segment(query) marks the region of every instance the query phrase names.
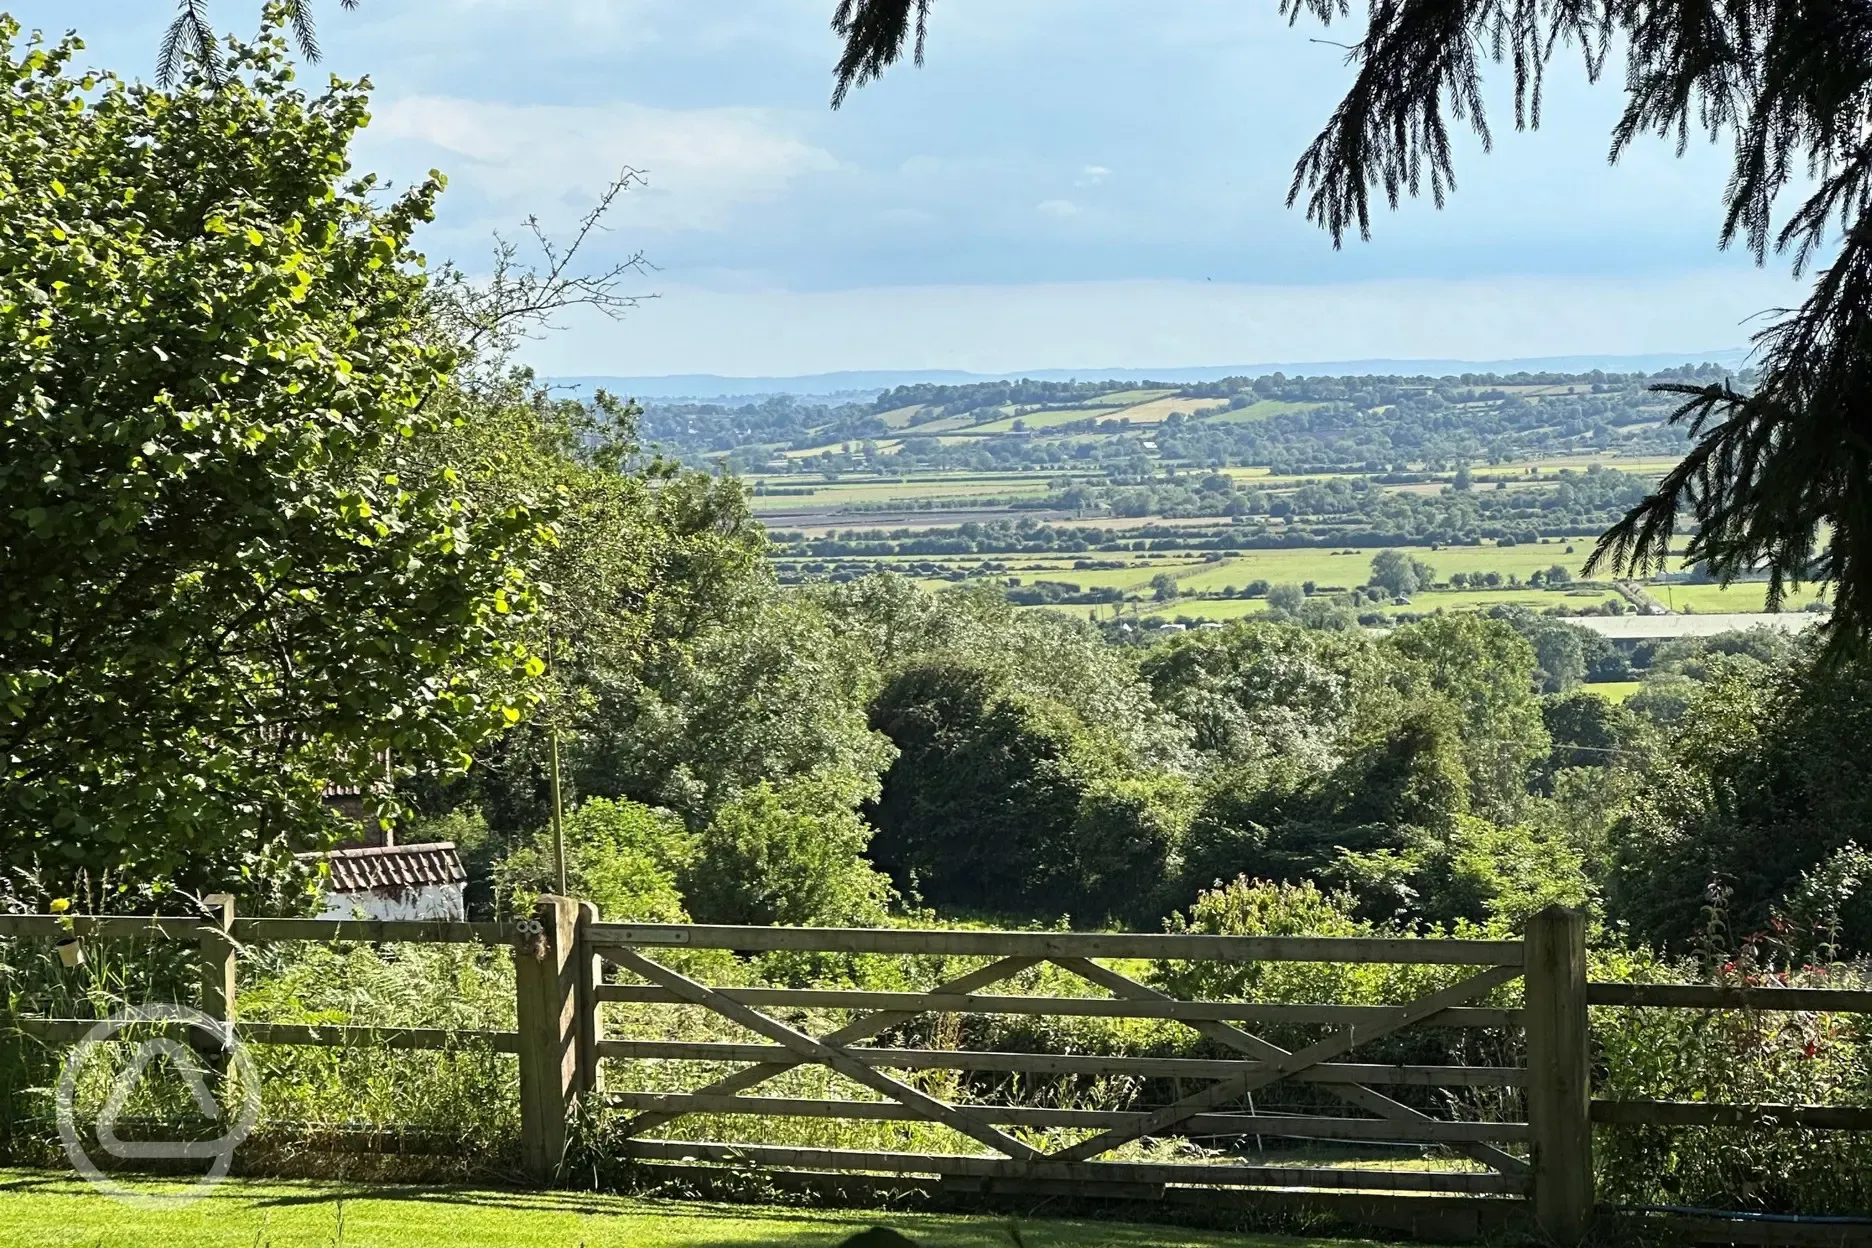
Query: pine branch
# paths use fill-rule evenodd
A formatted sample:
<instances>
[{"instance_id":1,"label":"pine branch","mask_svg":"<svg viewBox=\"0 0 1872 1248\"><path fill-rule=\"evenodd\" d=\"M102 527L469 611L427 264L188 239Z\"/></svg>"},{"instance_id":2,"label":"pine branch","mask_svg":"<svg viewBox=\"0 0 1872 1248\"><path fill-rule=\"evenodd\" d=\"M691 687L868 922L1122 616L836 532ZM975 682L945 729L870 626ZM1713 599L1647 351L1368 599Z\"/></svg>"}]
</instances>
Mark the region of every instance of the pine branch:
<instances>
[{"instance_id":1,"label":"pine branch","mask_svg":"<svg viewBox=\"0 0 1872 1248\"><path fill-rule=\"evenodd\" d=\"M179 0L177 15L166 29L158 51L157 83L168 88L185 77L192 64L211 84L220 82L222 67L220 51L206 16L206 0Z\"/></svg>"},{"instance_id":2,"label":"pine branch","mask_svg":"<svg viewBox=\"0 0 1872 1248\"><path fill-rule=\"evenodd\" d=\"M830 105L837 110L853 86L861 87L881 77L884 70L901 58L910 33L912 6L915 11L914 64L924 64L928 14L933 0L839 0L830 26L847 43L835 70L835 86Z\"/></svg>"}]
</instances>

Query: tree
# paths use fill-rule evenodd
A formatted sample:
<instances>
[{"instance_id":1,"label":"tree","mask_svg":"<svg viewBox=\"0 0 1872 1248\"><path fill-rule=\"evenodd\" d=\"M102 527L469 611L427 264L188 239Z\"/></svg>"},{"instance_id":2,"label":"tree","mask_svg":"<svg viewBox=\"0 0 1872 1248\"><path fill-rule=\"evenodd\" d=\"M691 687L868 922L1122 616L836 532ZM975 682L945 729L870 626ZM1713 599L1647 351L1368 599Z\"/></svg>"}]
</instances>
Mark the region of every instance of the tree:
<instances>
[{"instance_id":1,"label":"tree","mask_svg":"<svg viewBox=\"0 0 1872 1248\"><path fill-rule=\"evenodd\" d=\"M1093 767L1091 752L1079 748L1078 724L1066 707L1013 693L994 674L973 665L931 661L913 666L891 681L872 703L871 725L891 738L900 753L884 777L882 796L869 814L878 831L872 854L906 892L912 887L932 903L1025 912L1050 894L1069 853L1070 830L1087 770Z\"/></svg>"},{"instance_id":2,"label":"tree","mask_svg":"<svg viewBox=\"0 0 1872 1248\"><path fill-rule=\"evenodd\" d=\"M596 798L567 813L564 832L568 851L568 886L572 895L595 903L607 921L688 922L676 879L696 857L696 839L673 814L635 804ZM543 831L505 856L493 869L497 900L513 914L529 914L538 895L558 891L553 839Z\"/></svg>"},{"instance_id":3,"label":"tree","mask_svg":"<svg viewBox=\"0 0 1872 1248\"><path fill-rule=\"evenodd\" d=\"M1297 611L1306 599L1306 591L1300 586L1289 582L1272 586L1266 593L1266 599L1271 610L1291 613Z\"/></svg>"},{"instance_id":4,"label":"tree","mask_svg":"<svg viewBox=\"0 0 1872 1248\"><path fill-rule=\"evenodd\" d=\"M1504 822L1512 821L1523 799L1529 769L1534 760L1546 754L1550 744L1532 688L1536 661L1530 644L1505 622L1469 615L1439 615L1396 629L1383 643L1416 668L1432 690L1451 700L1462 719L1462 747L1477 812Z\"/></svg>"},{"instance_id":5,"label":"tree","mask_svg":"<svg viewBox=\"0 0 1872 1248\"><path fill-rule=\"evenodd\" d=\"M889 885L861 856L872 834L855 809L857 802L877 792L872 777L821 775L793 779L777 785L764 780L726 802L697 839L697 854L684 875L685 893L696 919L705 922L735 924L877 924L883 916Z\"/></svg>"},{"instance_id":6,"label":"tree","mask_svg":"<svg viewBox=\"0 0 1872 1248\"><path fill-rule=\"evenodd\" d=\"M1535 656L1543 692L1550 693L1564 692L1580 684L1586 674L1585 652L1579 635L1583 630L1555 621L1544 621L1546 626L1532 629L1528 634Z\"/></svg>"},{"instance_id":7,"label":"tree","mask_svg":"<svg viewBox=\"0 0 1872 1248\"><path fill-rule=\"evenodd\" d=\"M1051 919L1070 913L1078 922L1147 918L1185 819L1185 784L1177 773L1140 769L1121 746L1060 701L1020 690L1009 676L987 665L954 657L929 657L905 667L872 701L872 724L896 745L899 755L883 778L882 794L868 812L877 832L870 854L903 888L930 903Z\"/></svg>"},{"instance_id":8,"label":"tree","mask_svg":"<svg viewBox=\"0 0 1872 1248\"><path fill-rule=\"evenodd\" d=\"M430 321L431 295L410 240L442 187L436 177L390 198L348 173L348 144L368 113L363 89L336 81L316 97L293 89L283 39L267 31L254 46L232 45L217 86L196 75L171 93L67 72L77 41L19 49L17 23L2 19L0 72L14 105L0 120L0 234L10 251L0 271L0 330L11 344L0 377L0 811L0 858L69 879L75 873L209 888L256 881L344 827L320 800L327 783L375 786L383 761L456 764L527 708L526 680L544 669L516 632L536 604L532 575L555 500L515 498L498 508L475 505L449 471L399 462L403 447L434 432L458 347Z\"/></svg>"},{"instance_id":9,"label":"tree","mask_svg":"<svg viewBox=\"0 0 1872 1248\"><path fill-rule=\"evenodd\" d=\"M1486 148L1492 139L1481 83L1484 59L1513 64L1516 128L1539 125L1547 64L1561 48L1579 47L1588 78L1598 78L1611 47L1625 48L1625 107L1612 135L1613 160L1646 133L1675 138L1681 152L1693 129L1734 140L1733 170L1725 186L1721 246L1744 242L1758 263L1790 250L1797 275L1822 256L1835 222L1843 237L1804 303L1757 335L1761 364L1752 391L1739 391L1727 380L1659 385L1684 401L1670 419L1696 440L1690 454L1602 538L1587 566L1637 571L1666 565L1680 515L1696 520L1687 553L1726 580L1761 568L1769 572L1769 602L1777 607L1789 586L1810 579L1832 584L1835 609L1826 629L1837 649L1861 650L1872 635L1872 439L1866 436L1872 391L1872 130L1865 124L1872 67L1856 10L1784 0L1661 7L1632 0L1546 6L1477 0L1432 4L1374 0L1362 36L1349 47L1354 81L1322 131L1298 160L1287 195L1340 246L1349 232L1369 238L1374 191L1391 204L1427 190L1439 208L1454 186L1452 122L1469 124ZM838 0L831 23L845 44L835 71L833 106L902 57L914 30L915 59L921 63L930 0ZM1330 22L1347 14L1337 0L1282 0L1282 13ZM1775 211L1791 182L1805 198L1782 220Z\"/></svg>"},{"instance_id":10,"label":"tree","mask_svg":"<svg viewBox=\"0 0 1872 1248\"><path fill-rule=\"evenodd\" d=\"M1546 583L1551 587L1562 586L1572 583L1572 574L1564 565L1556 564L1546 569L1545 576Z\"/></svg>"},{"instance_id":11,"label":"tree","mask_svg":"<svg viewBox=\"0 0 1872 1248\"><path fill-rule=\"evenodd\" d=\"M1798 958L1820 942L1816 924L1839 929L1824 938L1849 953L1872 951L1872 887L1843 888L1828 901L1813 895L1842 855L1863 844L1872 810L1872 770L1862 745L1872 728L1872 672L1863 661L1825 662L1804 643L1788 657L1764 663L1742 653L1709 655L1700 681L1685 681L1686 704L1665 746L1665 758L1645 776L1646 783L1614 830L1614 860L1608 890L1609 913L1642 939L1681 950L1706 926L1706 891L1714 880L1728 890L1724 918L1731 934L1774 928ZM1837 911L1833 916L1815 913L1816 904Z\"/></svg>"},{"instance_id":12,"label":"tree","mask_svg":"<svg viewBox=\"0 0 1872 1248\"><path fill-rule=\"evenodd\" d=\"M1166 572L1159 572L1151 578L1150 584L1154 601L1161 602L1174 600L1179 594L1179 588L1175 577Z\"/></svg>"},{"instance_id":13,"label":"tree","mask_svg":"<svg viewBox=\"0 0 1872 1248\"><path fill-rule=\"evenodd\" d=\"M1431 566L1402 550L1388 549L1380 551L1372 560L1370 584L1376 585L1395 595L1410 595L1434 582L1434 571Z\"/></svg>"}]
</instances>

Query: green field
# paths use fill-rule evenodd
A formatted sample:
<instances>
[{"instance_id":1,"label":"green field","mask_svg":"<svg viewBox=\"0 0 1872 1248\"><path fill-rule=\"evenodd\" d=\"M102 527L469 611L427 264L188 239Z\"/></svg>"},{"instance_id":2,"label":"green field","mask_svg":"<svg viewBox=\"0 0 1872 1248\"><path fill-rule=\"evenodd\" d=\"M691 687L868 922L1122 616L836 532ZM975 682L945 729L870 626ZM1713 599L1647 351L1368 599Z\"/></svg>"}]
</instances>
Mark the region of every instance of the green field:
<instances>
[{"instance_id":1,"label":"green field","mask_svg":"<svg viewBox=\"0 0 1872 1248\"><path fill-rule=\"evenodd\" d=\"M1173 395L1177 392L1171 388L1156 388L1154 389L1136 389L1112 392L1099 396L1098 403L1117 406L1129 406Z\"/></svg>"},{"instance_id":2,"label":"green field","mask_svg":"<svg viewBox=\"0 0 1872 1248\"><path fill-rule=\"evenodd\" d=\"M1619 682L1603 682L1587 684L1581 687L1584 691L1591 692L1614 702L1622 702L1637 692L1643 686L1641 681L1621 681Z\"/></svg>"},{"instance_id":3,"label":"green field","mask_svg":"<svg viewBox=\"0 0 1872 1248\"><path fill-rule=\"evenodd\" d=\"M1172 1227L1035 1218L973 1217L742 1206L583 1194L407 1186L375 1188L342 1183L226 1181L203 1200L177 1208L132 1211L69 1175L6 1169L0 1174L0 1241L12 1248L549 1248L830 1248L870 1226L886 1225L927 1248L1187 1248L1327 1248L1368 1242L1199 1232ZM174 1191L173 1186L147 1182L136 1187L147 1195Z\"/></svg>"},{"instance_id":4,"label":"green field","mask_svg":"<svg viewBox=\"0 0 1872 1248\"><path fill-rule=\"evenodd\" d=\"M757 516L799 510L821 511L842 505L953 498L964 504L984 498L1043 495L1048 491L1050 478L1037 474L1018 476L999 474L967 478L928 477L899 483L864 479L848 482L815 482L783 477L762 479L778 488L811 490L812 494L757 495L750 501Z\"/></svg>"},{"instance_id":5,"label":"green field","mask_svg":"<svg viewBox=\"0 0 1872 1248\"><path fill-rule=\"evenodd\" d=\"M1264 609L1259 601L1199 597L1243 590L1253 582L1313 584L1321 590L1351 589L1366 584L1375 547L1296 547L1229 552L1220 559L1195 547L1218 537L1263 531L1277 541L1284 526L1261 519L1122 517L1100 513L1049 520L1056 530L1097 530L1101 542L1142 529L1190 532L1190 549L928 556L853 556L825 561L790 552L788 576L850 575L874 568L902 567L918 583L934 589L953 584L956 571L974 579L1060 582L1084 591L1118 590L1149 615L1227 620ZM750 480L813 493L757 496L754 511L774 528L834 529L951 527L975 511L983 521L1010 521L1028 514L1009 510L1010 500L1044 498L1062 476L1098 485L1105 477L1097 463L1068 459L1056 469L1038 465L1017 471L950 470L898 478L854 474L831 482L807 473L757 475ZM1529 578L1558 564L1579 581L1595 542L1583 536L1516 543L1409 548L1445 584L1453 574L1498 574L1505 584L1492 589L1448 589L1419 593L1410 604L1360 604L1359 612L1408 613L1514 606L1539 610L1592 608L1618 597L1609 585L1564 593L1528 587ZM1081 405L1041 408L1016 417L1014 408L987 409L918 426L916 433L947 443L985 443L1017 432L1040 433L1082 419L1124 417L1135 424L1159 422L1172 411L1217 408L1220 402L1157 389L1106 394ZM1471 465L1478 478L1517 491L1554 489L1562 472L1582 472L1596 464L1647 475L1663 471L1671 462L1659 456L1597 454L1535 456L1518 462ZM1681 614L1752 613L1765 609L1765 585L1656 584L1649 587L1656 598ZM1312 482L1361 477L1356 471L1276 474L1265 467L1232 466L1218 470L1279 496ZM1213 410L1204 419L1255 420L1312 404L1263 400L1232 411ZM1395 493L1434 494L1448 488L1446 464L1428 481L1382 486ZM1151 603L1150 581L1162 572L1176 578L1181 596L1164 606ZM1786 608L1798 610L1816 597L1810 588L1790 595ZM918 409L902 408L885 414L896 429ZM1122 566L1075 570L1075 560ZM1074 435L1066 441L1100 440L1109 434ZM1185 464L1191 478L1212 471Z\"/></svg>"},{"instance_id":6,"label":"green field","mask_svg":"<svg viewBox=\"0 0 1872 1248\"><path fill-rule=\"evenodd\" d=\"M1595 606L1600 602L1619 597L1610 590L1590 597L1579 597L1557 592L1521 589L1484 591L1428 591L1415 594L1409 606L1362 604L1355 609L1362 614L1377 611L1387 615L1432 613L1439 610L1456 611L1486 610L1493 607L1523 607L1539 611L1563 605L1576 609ZM1179 616L1225 621L1259 613L1267 609L1265 599L1213 599L1179 598L1166 603L1137 603L1139 615L1172 618ZM1101 607L1102 615L1110 615L1112 606Z\"/></svg>"},{"instance_id":7,"label":"green field","mask_svg":"<svg viewBox=\"0 0 1872 1248\"><path fill-rule=\"evenodd\" d=\"M1137 615L1141 618L1156 618L1168 620L1183 617L1203 620L1228 621L1265 613L1268 605L1263 597L1250 599L1179 599L1164 603L1150 603L1138 604ZM1111 605L1101 608L1101 618L1109 618L1112 610Z\"/></svg>"},{"instance_id":8,"label":"green field","mask_svg":"<svg viewBox=\"0 0 1872 1248\"><path fill-rule=\"evenodd\" d=\"M1230 411L1214 413L1209 419L1231 423L1243 423L1289 412L1306 410L1316 405L1304 403L1269 399L1264 399Z\"/></svg>"},{"instance_id":9,"label":"green field","mask_svg":"<svg viewBox=\"0 0 1872 1248\"><path fill-rule=\"evenodd\" d=\"M1240 587L1258 578L1274 583L1312 581L1321 586L1354 587L1368 582L1374 549L1359 549L1351 551L1311 548L1248 551L1231 555L1222 562L1200 565L1200 574L1178 579L1180 586L1189 591L1214 591L1229 585ZM1557 564L1567 567L1577 576L1590 547L1586 542L1500 546L1488 545L1473 547L1411 548L1412 554L1431 565L1438 580L1446 580L1452 572L1492 571L1523 577ZM1575 553L1565 553L1571 544Z\"/></svg>"},{"instance_id":10,"label":"green field","mask_svg":"<svg viewBox=\"0 0 1872 1248\"><path fill-rule=\"evenodd\" d=\"M1681 614L1687 610L1701 614L1743 612L1760 612L1766 609L1767 584L1761 582L1733 583L1728 587L1712 584L1660 584L1647 586L1648 593ZM1798 610L1819 597L1813 587L1804 585L1800 590L1788 593L1783 604L1783 610Z\"/></svg>"},{"instance_id":11,"label":"green field","mask_svg":"<svg viewBox=\"0 0 1872 1248\"><path fill-rule=\"evenodd\" d=\"M1173 396L1154 399L1127 407L1111 414L1113 419L1126 420L1135 425L1160 424L1174 412L1192 415L1226 406L1227 400L1180 397Z\"/></svg>"}]
</instances>

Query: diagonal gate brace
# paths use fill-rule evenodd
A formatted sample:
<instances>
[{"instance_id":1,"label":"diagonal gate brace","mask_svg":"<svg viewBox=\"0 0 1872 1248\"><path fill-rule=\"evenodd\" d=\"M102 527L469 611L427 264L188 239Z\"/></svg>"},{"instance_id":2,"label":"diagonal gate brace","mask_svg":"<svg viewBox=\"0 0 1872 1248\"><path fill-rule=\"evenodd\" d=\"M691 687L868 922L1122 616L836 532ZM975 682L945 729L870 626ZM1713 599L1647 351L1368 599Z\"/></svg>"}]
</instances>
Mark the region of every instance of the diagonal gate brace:
<instances>
[{"instance_id":1,"label":"diagonal gate brace","mask_svg":"<svg viewBox=\"0 0 1872 1248\"><path fill-rule=\"evenodd\" d=\"M1056 965L1112 992L1115 996L1137 1000L1173 1000L1177 999L1083 957L1062 957L1051 959ZM1350 1104L1397 1122L1434 1122L1430 1116L1363 1085L1322 1084L1320 1089ZM1269 1062L1291 1056L1290 1051L1219 1020L1188 1020L1187 1025L1210 1040ZM1451 1147L1503 1173L1525 1174L1530 1167L1521 1159L1485 1143L1459 1143Z\"/></svg>"},{"instance_id":2,"label":"diagonal gate brace","mask_svg":"<svg viewBox=\"0 0 1872 1248\"><path fill-rule=\"evenodd\" d=\"M1419 1022L1521 976L1521 967L1496 967L1396 1009L1378 1023L1350 1026L1312 1045L1268 1061L1261 1070L1229 1078L1121 1127L1116 1127L1046 1156L1049 1160L1081 1161L1096 1157L1124 1143L1174 1127L1206 1109L1230 1102L1262 1087L1342 1056L1353 1048Z\"/></svg>"},{"instance_id":3,"label":"diagonal gate brace","mask_svg":"<svg viewBox=\"0 0 1872 1248\"><path fill-rule=\"evenodd\" d=\"M929 995L967 994L1010 977L1040 962L1037 957L1006 957L932 988ZM695 1090L695 1095L733 1095L749 1090L808 1061L802 1057L752 1065ZM914 1018L925 1011L876 1011L854 1020L820 1038L821 1044L842 1045L868 1038ZM681 1112L647 1111L633 1117L623 1125L622 1134L632 1136L654 1129L683 1116Z\"/></svg>"},{"instance_id":4,"label":"diagonal gate brace","mask_svg":"<svg viewBox=\"0 0 1872 1248\"><path fill-rule=\"evenodd\" d=\"M1014 1159L1037 1160L1044 1155L970 1113L889 1076L855 1058L841 1045L822 1042L756 1011L722 992L717 991L626 948L610 954L620 965L694 1004L699 1004L799 1054L802 1060L826 1065L837 1072L900 1103L927 1118L966 1134Z\"/></svg>"}]
</instances>

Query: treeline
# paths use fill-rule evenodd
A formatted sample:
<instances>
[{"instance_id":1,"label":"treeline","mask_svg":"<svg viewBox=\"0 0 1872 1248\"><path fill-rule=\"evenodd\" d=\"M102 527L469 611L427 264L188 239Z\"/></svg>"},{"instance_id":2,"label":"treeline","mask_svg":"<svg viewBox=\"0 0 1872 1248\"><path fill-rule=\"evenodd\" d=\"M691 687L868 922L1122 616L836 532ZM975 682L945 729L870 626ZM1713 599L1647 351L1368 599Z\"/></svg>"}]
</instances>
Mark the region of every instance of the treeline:
<instances>
[{"instance_id":1,"label":"treeline","mask_svg":"<svg viewBox=\"0 0 1872 1248\"><path fill-rule=\"evenodd\" d=\"M1483 539L1532 539L1543 535L1602 533L1650 491L1644 478L1596 466L1583 472L1562 469L1557 476L1511 487L1506 479L1478 489L1464 471L1454 484L1432 495L1385 489L1380 481L1365 477L1310 481L1294 489L1271 490L1220 472L1193 475L1172 469L1134 484L1119 483L1103 487L1076 484L1055 491L1047 500L1062 508L1101 508L1121 517L1244 517L1332 524L1352 536L1401 535L1419 543L1463 544Z\"/></svg>"},{"instance_id":2,"label":"treeline","mask_svg":"<svg viewBox=\"0 0 1872 1248\"><path fill-rule=\"evenodd\" d=\"M730 603L634 680L587 700L563 727L567 792L603 830L575 834L575 887L616 913L728 922L879 922L893 908L1151 929L1220 879L1307 881L1346 897L1352 914L1385 924L1472 924L1504 931L1549 901L1588 905L1636 938L1683 950L1707 925L1708 889L1719 880L1731 924L1780 922L1786 941L1872 948L1872 917L1857 894L1858 832L1872 793L1851 745L1866 729L1872 683L1862 669L1820 667L1802 645L1772 632L1648 646L1632 657L1587 632L1524 612L1430 617L1376 638L1359 630L1309 626L1300 613L1127 647L1060 613L1015 611L993 589L924 592L891 575L788 592L748 569ZM426 831L472 845L480 873L520 896L545 885L545 727L521 725L465 779L428 794ZM1582 680L1627 677L1635 657L1645 684L1623 707L1579 687Z\"/></svg>"},{"instance_id":3,"label":"treeline","mask_svg":"<svg viewBox=\"0 0 1872 1248\"><path fill-rule=\"evenodd\" d=\"M871 407L873 411L882 413L913 405L925 406L938 416L954 415L1011 404L1019 406L1072 405L1106 394L1130 389L1175 388L1177 383L1144 383L1138 386L1108 381L1047 381L1021 379L954 385L922 383L895 387L880 394Z\"/></svg>"},{"instance_id":4,"label":"treeline","mask_svg":"<svg viewBox=\"0 0 1872 1248\"><path fill-rule=\"evenodd\" d=\"M783 394L740 406L713 404L651 404L642 411L641 432L646 441L677 456L701 459L747 447L810 447L836 441L883 437L890 431L863 406L855 404L828 405L804 403Z\"/></svg>"},{"instance_id":5,"label":"treeline","mask_svg":"<svg viewBox=\"0 0 1872 1248\"><path fill-rule=\"evenodd\" d=\"M856 559L890 556L949 557L974 554L1066 554L1162 551L1215 552L1279 549L1360 547L1372 549L1403 545L1477 545L1488 539L1505 545L1596 534L1605 526L1544 513L1516 523L1490 524L1455 529L1412 523L1410 517L1378 523L1293 523L1273 526L1236 519L1210 527L1143 525L1123 527L1057 525L1029 516L923 529L854 529L816 537L800 530L778 530L774 535L776 556L786 561Z\"/></svg>"},{"instance_id":6,"label":"treeline","mask_svg":"<svg viewBox=\"0 0 1872 1248\"><path fill-rule=\"evenodd\" d=\"M1001 470L1038 467L1119 465L1160 456L1206 467L1265 466L1283 474L1334 470L1385 473L1423 462L1447 469L1462 463L1487 464L1535 453L1606 451L1681 453L1681 435L1660 426L1676 402L1648 388L1661 381L1714 383L1729 373L1706 363L1652 374L1496 375L1469 374L1452 377L1240 377L1174 388L1192 407L1158 426L1122 426L1116 411L1091 410L1068 424L947 442L915 430L933 420L974 413L983 421L1079 404L1133 387L1117 382L1001 382L897 387L869 404L809 405L784 395L744 405L651 404L642 429L648 443L680 458L725 457L734 470ZM923 404L905 429L886 428L881 413ZM829 448L810 460L772 462L774 449ZM1569 387L1574 393L1522 394L1527 386ZM1265 402L1280 406L1231 420L1229 415ZM1200 401L1227 399L1223 409L1198 414ZM901 437L901 447L882 451L880 440Z\"/></svg>"}]
</instances>

